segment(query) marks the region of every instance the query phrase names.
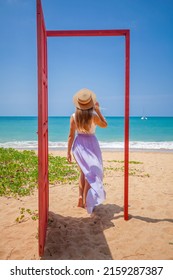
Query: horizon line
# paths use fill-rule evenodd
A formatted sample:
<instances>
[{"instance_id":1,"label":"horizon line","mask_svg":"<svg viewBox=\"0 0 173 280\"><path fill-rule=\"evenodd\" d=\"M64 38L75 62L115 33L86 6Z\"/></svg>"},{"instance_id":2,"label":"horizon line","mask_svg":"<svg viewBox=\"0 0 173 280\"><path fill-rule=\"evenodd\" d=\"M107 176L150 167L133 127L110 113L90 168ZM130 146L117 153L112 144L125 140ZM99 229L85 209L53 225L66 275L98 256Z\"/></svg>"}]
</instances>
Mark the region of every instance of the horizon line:
<instances>
[{"instance_id":1,"label":"horizon line","mask_svg":"<svg viewBox=\"0 0 173 280\"><path fill-rule=\"evenodd\" d=\"M144 117L148 117L146 118L153 117L173 117L173 115L144 115L146 116L140 115L132 115L130 116L129 117L129 118L134 117L140 117L138 118ZM38 118L38 115L0 115L0 117L34 117ZM48 117L71 117L71 115L48 115ZM126 116L122 115L105 115L105 117L122 117L122 118Z\"/></svg>"}]
</instances>

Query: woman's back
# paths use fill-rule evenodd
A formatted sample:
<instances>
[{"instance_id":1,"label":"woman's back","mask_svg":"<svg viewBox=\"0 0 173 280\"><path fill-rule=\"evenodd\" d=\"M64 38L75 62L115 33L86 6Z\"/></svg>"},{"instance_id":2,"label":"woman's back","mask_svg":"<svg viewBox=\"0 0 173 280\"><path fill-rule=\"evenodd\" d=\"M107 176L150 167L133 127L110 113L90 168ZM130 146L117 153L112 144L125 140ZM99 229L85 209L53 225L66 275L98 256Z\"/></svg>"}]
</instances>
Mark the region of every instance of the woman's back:
<instances>
[{"instance_id":1,"label":"woman's back","mask_svg":"<svg viewBox=\"0 0 173 280\"><path fill-rule=\"evenodd\" d=\"M90 134L94 134L95 132L96 126L94 122L94 113L92 118L90 124L88 127L89 128L88 130L84 129L80 128L82 129L78 128L76 119L76 115L74 112L72 115L74 119L74 121L76 125L76 129L78 133Z\"/></svg>"}]
</instances>

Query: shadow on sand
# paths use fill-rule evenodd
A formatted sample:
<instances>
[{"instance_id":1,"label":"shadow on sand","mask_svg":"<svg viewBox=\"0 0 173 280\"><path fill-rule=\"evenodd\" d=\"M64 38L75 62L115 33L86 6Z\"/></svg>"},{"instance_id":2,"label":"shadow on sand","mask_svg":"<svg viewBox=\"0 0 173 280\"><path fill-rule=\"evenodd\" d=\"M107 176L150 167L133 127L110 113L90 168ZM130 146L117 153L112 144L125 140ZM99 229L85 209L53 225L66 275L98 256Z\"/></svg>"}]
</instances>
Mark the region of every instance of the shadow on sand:
<instances>
[{"instance_id":1,"label":"shadow on sand","mask_svg":"<svg viewBox=\"0 0 173 280\"><path fill-rule=\"evenodd\" d=\"M45 247L44 254L42 258L44 260L54 260L58 259L71 260L101 260L109 260L113 259L108 245L106 239L104 235L104 230L115 226L112 221L117 219L124 218L123 207L113 204L107 204L98 206L90 217L81 217L79 218L68 216L65 217L55 213L49 211L49 221L48 225L46 242ZM129 220L134 219L140 220L144 222L149 223L168 222L173 223L173 219L166 219L168 218L158 219L133 215L129 215Z\"/></svg>"},{"instance_id":2,"label":"shadow on sand","mask_svg":"<svg viewBox=\"0 0 173 280\"><path fill-rule=\"evenodd\" d=\"M49 219L46 242L45 247L44 254L42 259L47 260L54 260L58 259L73 260L78 259L83 260L94 259L111 260L112 256L103 232L106 228L114 227L114 225L111 221L115 219L114 215L122 212L123 208L113 204L106 205L101 205L96 208L93 214L89 217L85 218L81 217L79 218L67 216L65 217L55 213L49 211Z\"/></svg>"},{"instance_id":3,"label":"shadow on sand","mask_svg":"<svg viewBox=\"0 0 173 280\"><path fill-rule=\"evenodd\" d=\"M137 216L139 215L133 215L129 214L129 220L134 219L140 220L148 223L153 223L164 222L168 222L173 223L173 219L165 218L161 219L161 218L159 219L147 217ZM113 218L116 220L117 219L123 218L123 215L119 215Z\"/></svg>"}]
</instances>

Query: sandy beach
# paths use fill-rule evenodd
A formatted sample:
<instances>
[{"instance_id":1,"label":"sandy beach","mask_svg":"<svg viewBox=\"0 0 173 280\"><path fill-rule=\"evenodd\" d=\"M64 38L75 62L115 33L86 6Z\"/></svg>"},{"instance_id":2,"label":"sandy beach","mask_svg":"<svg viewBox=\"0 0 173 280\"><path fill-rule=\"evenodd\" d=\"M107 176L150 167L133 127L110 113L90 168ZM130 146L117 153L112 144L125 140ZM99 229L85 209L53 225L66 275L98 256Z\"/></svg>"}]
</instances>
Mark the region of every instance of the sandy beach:
<instances>
[{"instance_id":1,"label":"sandy beach","mask_svg":"<svg viewBox=\"0 0 173 280\"><path fill-rule=\"evenodd\" d=\"M104 175L104 184L107 195L106 201L101 205L97 207L91 216L87 214L85 209L77 208L78 190L78 182L70 184L61 184L50 186L49 217L46 242L44 255L41 259L90 260L98 260L103 259L112 260L173 260L173 153L161 152L130 152L129 201L129 220L124 222L123 211L124 184L123 163L123 152L111 151L113 152L103 151ZM38 194L36 190L33 195L19 198L0 197L0 259L5 260L40 259L38 254L38 220L32 220L30 213L24 212L25 216L22 222L16 222L16 218L20 216L20 208L29 209L33 212L38 209ZM66 151L54 151L53 153L57 155L66 156Z\"/></svg>"}]
</instances>

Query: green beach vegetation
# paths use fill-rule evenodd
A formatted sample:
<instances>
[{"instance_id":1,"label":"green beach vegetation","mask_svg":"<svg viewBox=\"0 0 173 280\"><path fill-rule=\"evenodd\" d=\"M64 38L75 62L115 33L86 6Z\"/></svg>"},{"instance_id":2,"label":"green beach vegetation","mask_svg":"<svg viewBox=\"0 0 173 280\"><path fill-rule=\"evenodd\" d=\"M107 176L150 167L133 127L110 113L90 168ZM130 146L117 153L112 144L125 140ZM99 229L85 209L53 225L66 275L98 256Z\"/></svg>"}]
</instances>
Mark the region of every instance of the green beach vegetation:
<instances>
[{"instance_id":1,"label":"green beach vegetation","mask_svg":"<svg viewBox=\"0 0 173 280\"><path fill-rule=\"evenodd\" d=\"M20 151L10 148L0 148L0 196L13 196L13 197L30 195L37 188L38 174L38 157L35 151L29 150ZM49 153L49 181L50 185L54 185L59 183L63 184L66 183L70 184L73 182L77 183L79 172L76 162L69 164L68 163L65 157L58 156L54 156ZM144 177L149 177L149 174L145 174L142 170L131 166L134 165L142 165L142 162L134 161L129 161L130 166L129 171L129 175ZM105 170L112 170L116 172L121 171L123 177L124 165L124 161L120 161L112 160L114 161L107 161L114 164L109 167L106 167Z\"/></svg>"},{"instance_id":2,"label":"green beach vegetation","mask_svg":"<svg viewBox=\"0 0 173 280\"><path fill-rule=\"evenodd\" d=\"M129 176L145 177L149 177L151 176L147 173L144 173L143 169L135 168L134 165L138 165L142 166L143 164L143 162L131 160L130 162L129 160ZM123 175L124 171L124 160L109 160L106 162L113 163L111 166L104 168L106 170L104 171L109 170L110 170L118 172L119 170Z\"/></svg>"},{"instance_id":3,"label":"green beach vegetation","mask_svg":"<svg viewBox=\"0 0 173 280\"><path fill-rule=\"evenodd\" d=\"M19 223L21 223L26 221L30 219L30 218L35 221L38 220L38 210L36 210L32 211L31 209L27 209L23 207L18 209L20 210L20 215L16 218L16 222Z\"/></svg>"},{"instance_id":4,"label":"green beach vegetation","mask_svg":"<svg viewBox=\"0 0 173 280\"><path fill-rule=\"evenodd\" d=\"M20 151L10 148L6 149L4 148L0 148L0 196L21 196L30 195L34 190L37 186L38 176L38 158L35 152L28 150ZM78 172L77 165L73 163L69 165L67 162L65 157L55 156L49 155L49 182L52 186L57 183L70 183L77 180L78 176Z\"/></svg>"}]
</instances>

